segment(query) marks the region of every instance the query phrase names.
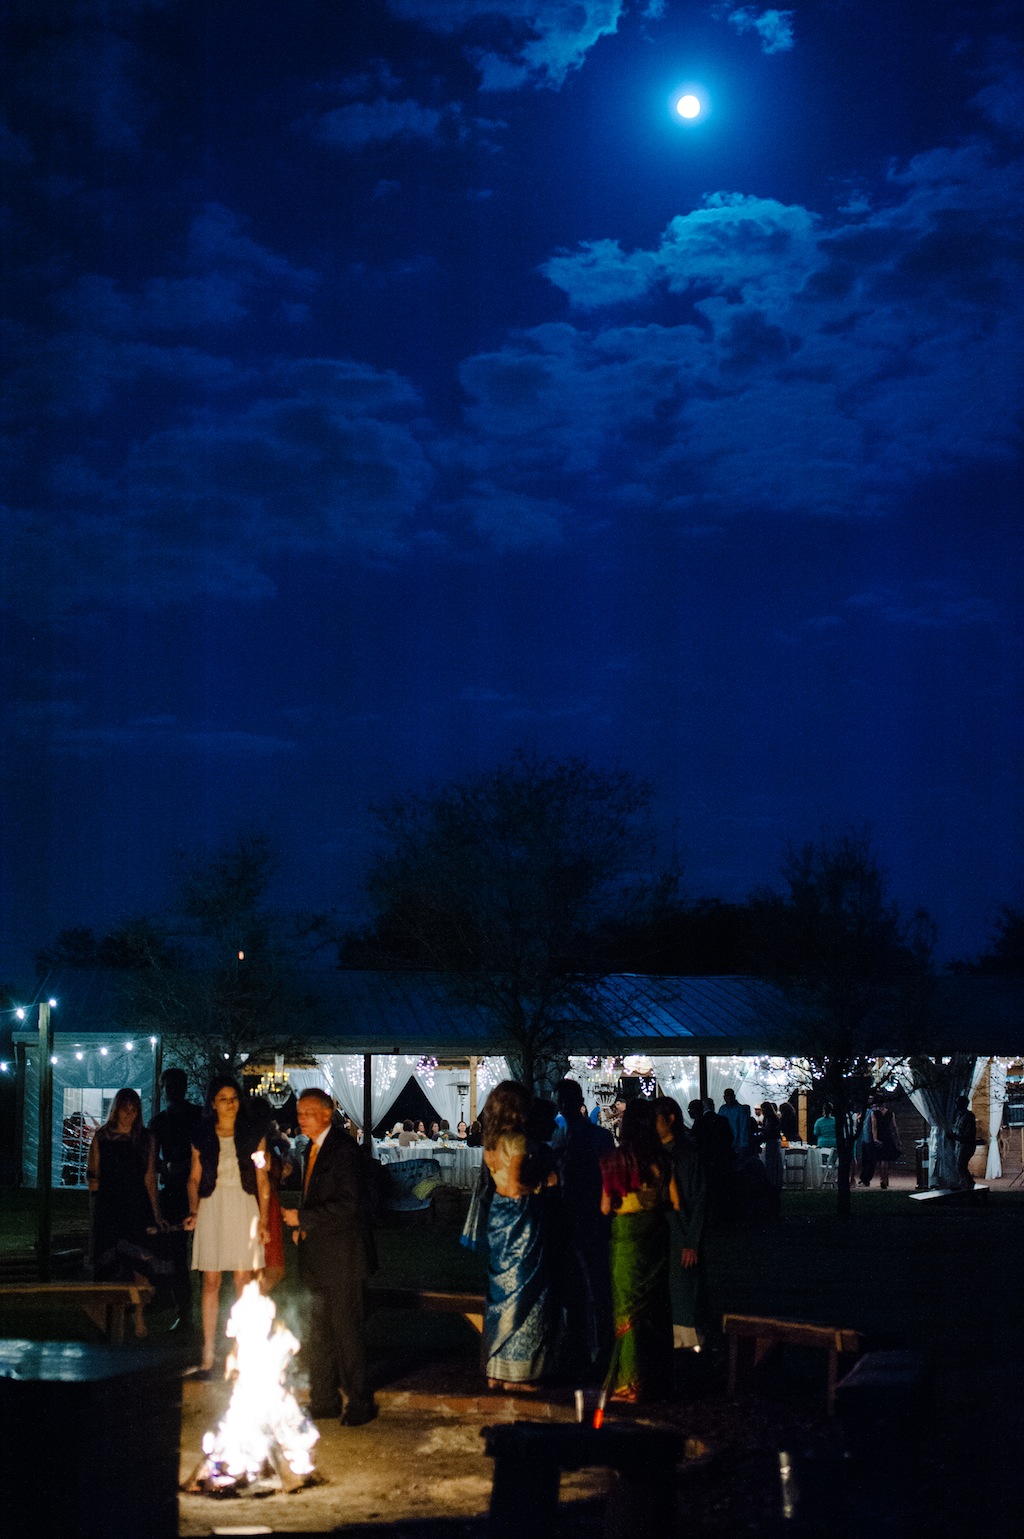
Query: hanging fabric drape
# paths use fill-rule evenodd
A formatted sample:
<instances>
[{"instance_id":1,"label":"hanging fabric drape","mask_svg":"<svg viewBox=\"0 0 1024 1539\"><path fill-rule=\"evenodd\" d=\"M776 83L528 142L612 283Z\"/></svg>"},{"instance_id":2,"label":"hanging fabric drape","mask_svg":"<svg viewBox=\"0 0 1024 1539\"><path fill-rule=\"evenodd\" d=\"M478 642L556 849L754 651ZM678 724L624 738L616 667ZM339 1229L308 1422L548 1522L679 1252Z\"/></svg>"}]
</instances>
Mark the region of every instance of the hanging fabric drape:
<instances>
[{"instance_id":1,"label":"hanging fabric drape","mask_svg":"<svg viewBox=\"0 0 1024 1539\"><path fill-rule=\"evenodd\" d=\"M460 1120L468 1120L469 1098L469 1068L457 1070L433 1070L433 1086L428 1085L420 1076L421 1088L438 1113L439 1120L447 1120L453 1134ZM463 1093L460 1098L459 1086L463 1086Z\"/></svg>"},{"instance_id":2,"label":"hanging fabric drape","mask_svg":"<svg viewBox=\"0 0 1024 1539\"><path fill-rule=\"evenodd\" d=\"M990 1062L991 1068L989 1090L989 1123L988 1130L989 1138L988 1153L985 1176L988 1181L1002 1176L1002 1167L998 1136L1002 1123L1006 1097L1006 1065L994 1057Z\"/></svg>"},{"instance_id":3,"label":"hanging fabric drape","mask_svg":"<svg viewBox=\"0 0 1024 1539\"><path fill-rule=\"evenodd\" d=\"M354 1123L361 1128L364 1114L363 1056L358 1054L332 1054L317 1056L318 1068L323 1077L324 1086ZM380 1124L414 1071L405 1059L393 1054L372 1056L371 1109L372 1128ZM304 1071L294 1071L290 1076L293 1086Z\"/></svg>"},{"instance_id":4,"label":"hanging fabric drape","mask_svg":"<svg viewBox=\"0 0 1024 1539\"><path fill-rule=\"evenodd\" d=\"M957 1144L947 1136L956 1120L954 1107L958 1098L969 1093L977 1066L977 1060L961 1054L946 1064L935 1064L933 1082L927 1087L904 1082L913 1107L930 1123L929 1142L929 1185L933 1188L956 1189L960 1183L957 1168Z\"/></svg>"},{"instance_id":5,"label":"hanging fabric drape","mask_svg":"<svg viewBox=\"0 0 1024 1539\"><path fill-rule=\"evenodd\" d=\"M491 1089L496 1085L511 1077L507 1059L502 1056L488 1056L477 1061L477 1112L478 1118Z\"/></svg>"}]
</instances>

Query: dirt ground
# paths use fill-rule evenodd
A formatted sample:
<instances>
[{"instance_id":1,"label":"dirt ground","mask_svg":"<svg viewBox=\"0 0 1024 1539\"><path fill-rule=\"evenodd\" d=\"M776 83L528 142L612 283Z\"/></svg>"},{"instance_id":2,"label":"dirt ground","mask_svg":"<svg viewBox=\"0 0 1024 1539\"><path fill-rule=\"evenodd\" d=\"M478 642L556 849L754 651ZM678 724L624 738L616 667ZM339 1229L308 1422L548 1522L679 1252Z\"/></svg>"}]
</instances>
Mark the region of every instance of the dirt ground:
<instances>
[{"instance_id":1,"label":"dirt ground","mask_svg":"<svg viewBox=\"0 0 1024 1539\"><path fill-rule=\"evenodd\" d=\"M478 1518L488 1511L493 1465L485 1453L481 1428L516 1418L574 1420L570 1404L530 1403L496 1395L442 1397L402 1387L381 1393L379 1419L365 1427L350 1430L335 1421L319 1423L321 1438L313 1453L321 1483L295 1493L253 1498L218 1499L182 1493L178 1531L183 1536L201 1536L260 1525L273 1532L309 1533L333 1531L341 1526L392 1523L427 1518L452 1522ZM202 1435L217 1421L228 1400L228 1386L185 1382L183 1393L181 1477L184 1483L200 1461ZM583 1471L563 1477L560 1500L566 1504L604 1495L607 1480L603 1471Z\"/></svg>"}]
</instances>

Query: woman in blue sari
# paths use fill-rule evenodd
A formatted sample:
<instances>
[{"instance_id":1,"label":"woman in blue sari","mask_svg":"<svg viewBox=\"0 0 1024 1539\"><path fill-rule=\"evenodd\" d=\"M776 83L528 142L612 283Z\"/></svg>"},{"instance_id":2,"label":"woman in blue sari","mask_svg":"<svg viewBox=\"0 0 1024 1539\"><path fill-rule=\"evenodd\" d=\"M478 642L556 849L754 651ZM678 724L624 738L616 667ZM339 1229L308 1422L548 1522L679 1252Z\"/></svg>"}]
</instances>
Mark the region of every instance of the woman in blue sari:
<instances>
[{"instance_id":1,"label":"woman in blue sari","mask_svg":"<svg viewBox=\"0 0 1024 1539\"><path fill-rule=\"evenodd\" d=\"M555 1302L551 1285L548 1188L557 1184L551 1162L524 1132L532 1098L524 1085L506 1080L492 1089L482 1113L483 1158L492 1186L486 1224L489 1281L485 1321L488 1385L492 1388L530 1390L553 1369L558 1334Z\"/></svg>"}]
</instances>

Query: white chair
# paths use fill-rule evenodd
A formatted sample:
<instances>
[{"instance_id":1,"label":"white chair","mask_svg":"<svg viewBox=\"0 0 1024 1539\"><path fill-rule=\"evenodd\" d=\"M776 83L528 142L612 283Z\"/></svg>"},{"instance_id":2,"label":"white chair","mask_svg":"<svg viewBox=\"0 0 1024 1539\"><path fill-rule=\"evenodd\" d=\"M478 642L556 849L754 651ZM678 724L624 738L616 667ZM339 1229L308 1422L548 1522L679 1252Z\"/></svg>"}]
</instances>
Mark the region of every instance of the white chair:
<instances>
[{"instance_id":1,"label":"white chair","mask_svg":"<svg viewBox=\"0 0 1024 1539\"><path fill-rule=\"evenodd\" d=\"M837 1187L838 1171L837 1150L833 1148L820 1149L819 1155L821 1170L821 1190Z\"/></svg>"},{"instance_id":2,"label":"white chair","mask_svg":"<svg viewBox=\"0 0 1024 1539\"><path fill-rule=\"evenodd\" d=\"M784 1187L791 1189L801 1189L805 1187L807 1182L807 1174L808 1152L807 1148L789 1148L783 1151L784 1161Z\"/></svg>"}]
</instances>

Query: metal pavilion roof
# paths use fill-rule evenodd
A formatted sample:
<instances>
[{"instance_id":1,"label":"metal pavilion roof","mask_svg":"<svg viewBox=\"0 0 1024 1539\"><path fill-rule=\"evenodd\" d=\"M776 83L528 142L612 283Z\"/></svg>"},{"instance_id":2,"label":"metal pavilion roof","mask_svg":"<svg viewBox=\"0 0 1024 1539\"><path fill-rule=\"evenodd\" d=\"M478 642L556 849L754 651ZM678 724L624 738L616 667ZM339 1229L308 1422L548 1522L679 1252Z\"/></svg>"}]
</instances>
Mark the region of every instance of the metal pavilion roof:
<instances>
[{"instance_id":1,"label":"metal pavilion roof","mask_svg":"<svg viewBox=\"0 0 1024 1539\"><path fill-rule=\"evenodd\" d=\"M612 974L594 983L592 1003L567 1013L566 1028L574 1051L642 1051L655 1055L743 1055L799 1052L797 1019L780 990L764 980L743 976L679 976ZM460 997L456 982L439 973L356 970L308 971L297 980L308 1006L294 1024L309 1052L429 1053L453 1057L500 1052L504 1045L489 1011ZM1024 980L947 975L934 980L928 1014L928 1051L1014 1054L1024 1051ZM37 997L55 996L54 1033L66 1037L133 1029L123 995L122 974L70 968L43 981ZM34 1023L32 1011L24 1024L26 1038ZM898 1050L898 1044L879 1043L879 1050Z\"/></svg>"}]
</instances>

